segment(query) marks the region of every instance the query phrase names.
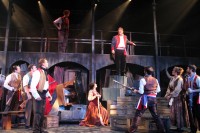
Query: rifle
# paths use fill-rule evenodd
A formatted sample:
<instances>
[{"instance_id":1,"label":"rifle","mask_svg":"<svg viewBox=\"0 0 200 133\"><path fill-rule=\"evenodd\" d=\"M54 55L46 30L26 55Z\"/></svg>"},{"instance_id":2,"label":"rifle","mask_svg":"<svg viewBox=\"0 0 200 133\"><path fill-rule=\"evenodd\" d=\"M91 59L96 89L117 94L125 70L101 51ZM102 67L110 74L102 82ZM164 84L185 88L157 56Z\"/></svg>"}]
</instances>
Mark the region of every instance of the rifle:
<instances>
[{"instance_id":1,"label":"rifle","mask_svg":"<svg viewBox=\"0 0 200 133\"><path fill-rule=\"evenodd\" d=\"M20 104L20 108L23 109L25 108L27 103L29 99L26 100L25 100Z\"/></svg>"},{"instance_id":2,"label":"rifle","mask_svg":"<svg viewBox=\"0 0 200 133\"><path fill-rule=\"evenodd\" d=\"M127 86L115 80L113 80L114 82L118 84L131 90L134 90L134 88Z\"/></svg>"},{"instance_id":3,"label":"rifle","mask_svg":"<svg viewBox=\"0 0 200 133\"><path fill-rule=\"evenodd\" d=\"M3 111L9 111L10 109L11 102L13 98L15 93L17 92L15 91L13 91L12 93L11 91L10 98L7 100L5 110Z\"/></svg>"}]
</instances>

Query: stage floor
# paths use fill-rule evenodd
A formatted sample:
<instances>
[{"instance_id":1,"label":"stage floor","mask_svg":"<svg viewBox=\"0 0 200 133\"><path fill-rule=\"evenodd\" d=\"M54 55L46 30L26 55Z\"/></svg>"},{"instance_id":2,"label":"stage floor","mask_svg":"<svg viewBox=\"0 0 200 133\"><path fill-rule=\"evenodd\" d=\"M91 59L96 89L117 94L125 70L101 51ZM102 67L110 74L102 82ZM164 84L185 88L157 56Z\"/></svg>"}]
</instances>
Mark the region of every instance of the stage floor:
<instances>
[{"instance_id":1,"label":"stage floor","mask_svg":"<svg viewBox=\"0 0 200 133\"><path fill-rule=\"evenodd\" d=\"M61 125L57 128L51 128L45 129L50 133L127 133L124 131L117 131L111 130L109 126L104 127L100 126L102 127L88 127L80 126L77 124L59 124ZM12 128L12 130L7 130L7 131L0 129L0 132L3 133L32 133L32 130L30 129L26 129L23 127L19 127L17 128ZM147 131L144 131L140 130L135 133L147 133ZM171 130L170 133L179 133L174 130ZM153 130L155 131L148 131L148 133L154 133L157 131ZM184 131L181 133L189 133L189 131Z\"/></svg>"}]
</instances>

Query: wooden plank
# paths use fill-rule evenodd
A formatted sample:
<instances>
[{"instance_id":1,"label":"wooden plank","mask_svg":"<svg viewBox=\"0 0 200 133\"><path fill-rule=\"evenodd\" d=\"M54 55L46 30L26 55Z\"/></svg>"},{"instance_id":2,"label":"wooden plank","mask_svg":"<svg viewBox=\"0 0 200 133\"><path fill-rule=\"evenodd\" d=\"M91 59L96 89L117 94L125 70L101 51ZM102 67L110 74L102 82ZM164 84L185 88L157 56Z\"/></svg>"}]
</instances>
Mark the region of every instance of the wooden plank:
<instances>
[{"instance_id":1,"label":"wooden plank","mask_svg":"<svg viewBox=\"0 0 200 133\"><path fill-rule=\"evenodd\" d=\"M25 113L25 111L23 110L21 111L10 111L0 112L0 114L4 114L2 115L9 114L14 114Z\"/></svg>"},{"instance_id":2,"label":"wooden plank","mask_svg":"<svg viewBox=\"0 0 200 133\"><path fill-rule=\"evenodd\" d=\"M11 115L3 115L2 118L2 129L5 130L11 130Z\"/></svg>"},{"instance_id":3,"label":"wooden plank","mask_svg":"<svg viewBox=\"0 0 200 133\"><path fill-rule=\"evenodd\" d=\"M43 126L44 124L44 128L48 128L55 127L53 128L58 127L59 127L59 117L55 115L46 115L44 121Z\"/></svg>"}]
</instances>

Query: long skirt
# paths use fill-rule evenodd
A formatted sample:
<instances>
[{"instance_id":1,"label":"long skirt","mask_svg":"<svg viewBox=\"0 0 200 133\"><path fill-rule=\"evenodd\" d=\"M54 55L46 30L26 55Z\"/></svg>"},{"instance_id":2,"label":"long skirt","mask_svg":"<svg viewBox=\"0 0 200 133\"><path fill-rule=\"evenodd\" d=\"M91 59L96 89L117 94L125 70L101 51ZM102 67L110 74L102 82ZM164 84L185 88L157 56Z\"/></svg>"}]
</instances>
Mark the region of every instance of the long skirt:
<instances>
[{"instance_id":1,"label":"long skirt","mask_svg":"<svg viewBox=\"0 0 200 133\"><path fill-rule=\"evenodd\" d=\"M177 126L177 128L181 128L184 127L185 123L184 125L183 114L183 110L182 101L179 95L178 97L174 97L174 99L173 103L171 107L171 117L170 115L171 122L173 126Z\"/></svg>"},{"instance_id":2,"label":"long skirt","mask_svg":"<svg viewBox=\"0 0 200 133\"><path fill-rule=\"evenodd\" d=\"M88 126L90 127L95 126L99 126L101 125L100 120L100 118L98 112L98 106L96 105L92 102L90 102L88 106L88 107L85 118L83 118L85 119L81 121L79 125L82 126ZM101 114L104 125L108 125L108 120L109 120L107 111L101 104L100 107L100 114Z\"/></svg>"}]
</instances>

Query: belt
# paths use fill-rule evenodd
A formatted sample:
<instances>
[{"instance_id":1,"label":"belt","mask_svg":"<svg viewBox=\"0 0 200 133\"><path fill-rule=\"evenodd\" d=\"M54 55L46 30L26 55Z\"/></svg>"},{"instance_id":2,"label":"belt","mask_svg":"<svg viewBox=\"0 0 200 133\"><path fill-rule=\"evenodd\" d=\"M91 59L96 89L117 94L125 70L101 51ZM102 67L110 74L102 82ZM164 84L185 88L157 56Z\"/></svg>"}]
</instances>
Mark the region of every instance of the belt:
<instances>
[{"instance_id":1,"label":"belt","mask_svg":"<svg viewBox=\"0 0 200 133\"><path fill-rule=\"evenodd\" d=\"M116 49L118 50L125 50L125 48L121 47L119 48Z\"/></svg>"}]
</instances>

